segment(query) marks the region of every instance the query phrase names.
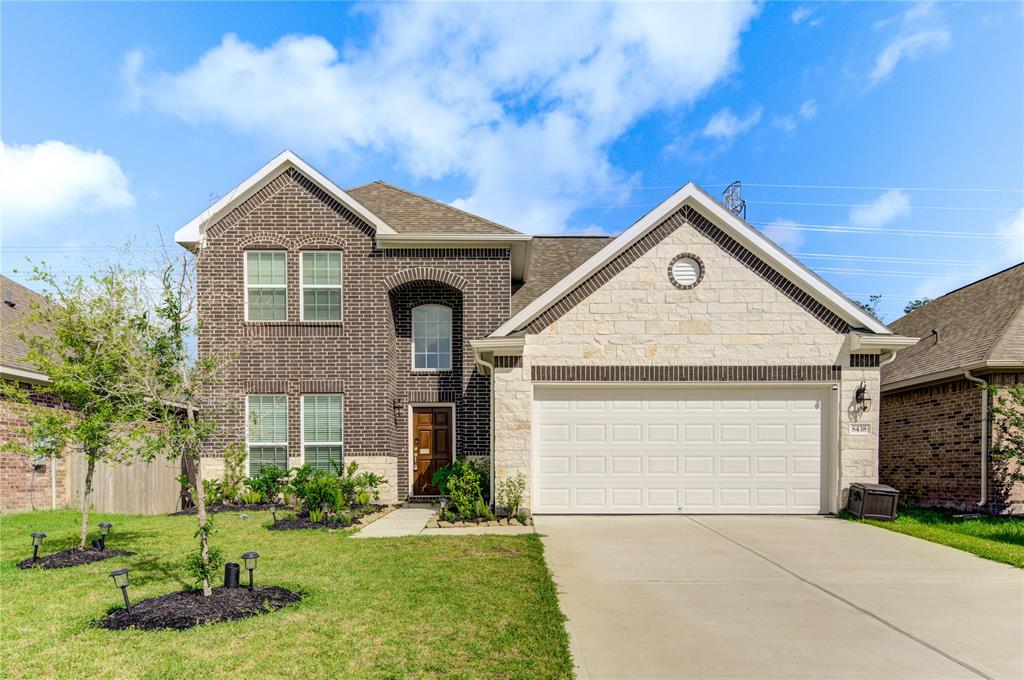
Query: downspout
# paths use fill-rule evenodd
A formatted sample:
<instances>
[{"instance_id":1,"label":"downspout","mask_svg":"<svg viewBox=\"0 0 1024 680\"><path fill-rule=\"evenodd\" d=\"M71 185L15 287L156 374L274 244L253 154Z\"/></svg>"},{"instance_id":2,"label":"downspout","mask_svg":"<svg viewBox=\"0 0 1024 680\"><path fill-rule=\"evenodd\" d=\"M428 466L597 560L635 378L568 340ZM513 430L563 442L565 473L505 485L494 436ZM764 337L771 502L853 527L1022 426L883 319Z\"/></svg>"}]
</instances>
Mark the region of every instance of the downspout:
<instances>
[{"instance_id":1,"label":"downspout","mask_svg":"<svg viewBox=\"0 0 1024 680\"><path fill-rule=\"evenodd\" d=\"M981 484L980 499L977 505L980 507L986 506L987 502L988 467L988 420L989 398L989 384L984 380L973 376L970 370L965 370L964 375L966 379L980 385L982 389L981 424Z\"/></svg>"},{"instance_id":2,"label":"downspout","mask_svg":"<svg viewBox=\"0 0 1024 680\"><path fill-rule=\"evenodd\" d=\"M485 374L490 374L490 384L489 409L490 413L489 422L489 440L490 462L489 466L490 488L490 501L492 508L496 509L495 482L495 465L496 461L495 450L495 426L494 419L495 413L494 392L494 372L493 355L492 362L487 362L480 354L476 357L477 365L486 369Z\"/></svg>"}]
</instances>

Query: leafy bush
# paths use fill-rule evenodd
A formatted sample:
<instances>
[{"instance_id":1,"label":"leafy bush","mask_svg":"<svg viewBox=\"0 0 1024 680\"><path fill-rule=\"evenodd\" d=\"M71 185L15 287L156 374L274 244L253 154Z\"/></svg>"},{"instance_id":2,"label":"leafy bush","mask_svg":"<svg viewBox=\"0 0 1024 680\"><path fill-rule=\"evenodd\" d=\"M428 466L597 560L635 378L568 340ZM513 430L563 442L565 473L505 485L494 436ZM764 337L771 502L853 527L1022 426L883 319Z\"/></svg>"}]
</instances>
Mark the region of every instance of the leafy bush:
<instances>
[{"instance_id":1,"label":"leafy bush","mask_svg":"<svg viewBox=\"0 0 1024 680\"><path fill-rule=\"evenodd\" d=\"M211 505L223 502L224 498L223 491L223 485L220 480L208 479L203 479L203 487L206 505Z\"/></svg>"},{"instance_id":2,"label":"leafy bush","mask_svg":"<svg viewBox=\"0 0 1024 680\"><path fill-rule=\"evenodd\" d=\"M321 474L311 477L302 487L298 494L310 512L321 511L325 503L331 509L336 511L341 509L343 500L338 478L332 476L320 470Z\"/></svg>"},{"instance_id":3,"label":"leafy bush","mask_svg":"<svg viewBox=\"0 0 1024 680\"><path fill-rule=\"evenodd\" d=\"M473 519L477 517L493 517L490 512L483 498L483 488L485 472L482 467L471 461L456 460L449 466L438 471L434 476L433 481L439 488L442 494L449 497L452 505L461 517L467 519Z\"/></svg>"},{"instance_id":4,"label":"leafy bush","mask_svg":"<svg viewBox=\"0 0 1024 680\"><path fill-rule=\"evenodd\" d=\"M515 514L515 518L521 523L525 525L529 520L529 516L524 512L520 510L520 511Z\"/></svg>"},{"instance_id":5,"label":"leafy bush","mask_svg":"<svg viewBox=\"0 0 1024 680\"><path fill-rule=\"evenodd\" d=\"M261 503L265 500L260 492L252 490L247 490L239 494L238 498L244 503L253 505Z\"/></svg>"},{"instance_id":6,"label":"leafy bush","mask_svg":"<svg viewBox=\"0 0 1024 680\"><path fill-rule=\"evenodd\" d=\"M224 453L225 466L222 478L222 498L227 502L232 502L239 498L243 491L243 486L245 479L245 464L247 456L247 451L245 445L241 443L235 443L226 447Z\"/></svg>"},{"instance_id":7,"label":"leafy bush","mask_svg":"<svg viewBox=\"0 0 1024 680\"><path fill-rule=\"evenodd\" d=\"M277 500L287 479L288 475L287 471L272 465L262 467L255 476L250 477L247 482L247 486L250 491L254 491L260 493L267 502L273 502Z\"/></svg>"},{"instance_id":8,"label":"leafy bush","mask_svg":"<svg viewBox=\"0 0 1024 680\"><path fill-rule=\"evenodd\" d=\"M192 577L198 588L201 588L204 581L212 583L216 574L222 567L225 561L222 550L213 546L208 549L208 560L205 564L202 558L201 551L198 549L191 553L187 556L185 566L187 571Z\"/></svg>"},{"instance_id":9,"label":"leafy bush","mask_svg":"<svg viewBox=\"0 0 1024 680\"><path fill-rule=\"evenodd\" d=\"M326 514L324 510L320 509L309 509L309 518L310 522L317 523L323 523Z\"/></svg>"},{"instance_id":10,"label":"leafy bush","mask_svg":"<svg viewBox=\"0 0 1024 680\"><path fill-rule=\"evenodd\" d=\"M500 506L504 507L508 516L512 517L517 515L519 511L526 485L526 481L525 477L522 473L518 473L514 476L507 478L498 484L496 493L497 501Z\"/></svg>"}]
</instances>

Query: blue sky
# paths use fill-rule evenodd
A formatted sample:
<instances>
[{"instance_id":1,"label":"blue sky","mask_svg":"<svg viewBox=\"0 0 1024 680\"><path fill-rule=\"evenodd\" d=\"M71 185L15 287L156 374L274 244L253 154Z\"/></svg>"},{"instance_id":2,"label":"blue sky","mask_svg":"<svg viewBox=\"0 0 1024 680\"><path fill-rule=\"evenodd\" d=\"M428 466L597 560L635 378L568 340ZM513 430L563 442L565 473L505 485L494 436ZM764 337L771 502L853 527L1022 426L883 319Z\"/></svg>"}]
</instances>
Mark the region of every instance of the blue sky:
<instances>
[{"instance_id":1,"label":"blue sky","mask_svg":"<svg viewBox=\"0 0 1024 680\"><path fill-rule=\"evenodd\" d=\"M0 183L3 272L20 280L26 256L67 272L80 272L130 238L141 248L154 245L287 146L346 188L379 178L439 198L527 232L619 232L688 180L717 195L733 179L743 180L749 219L852 298L881 294L880 313L890 322L910 298L940 294L1024 259L1024 14L1019 3L795 3L686 5L226 4L58 4L5 2L0 9Z\"/></svg>"}]
</instances>

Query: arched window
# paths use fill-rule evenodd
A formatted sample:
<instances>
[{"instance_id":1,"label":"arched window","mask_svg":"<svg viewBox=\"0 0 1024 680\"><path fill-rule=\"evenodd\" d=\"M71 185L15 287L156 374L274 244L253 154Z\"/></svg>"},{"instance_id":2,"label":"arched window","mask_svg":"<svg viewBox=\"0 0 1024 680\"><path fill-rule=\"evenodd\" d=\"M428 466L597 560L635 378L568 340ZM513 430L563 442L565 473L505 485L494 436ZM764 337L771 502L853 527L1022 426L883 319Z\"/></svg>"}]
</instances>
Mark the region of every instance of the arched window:
<instances>
[{"instance_id":1,"label":"arched window","mask_svg":"<svg viewBox=\"0 0 1024 680\"><path fill-rule=\"evenodd\" d=\"M451 370L452 316L451 309L442 305L429 304L416 307L412 310L413 370Z\"/></svg>"}]
</instances>

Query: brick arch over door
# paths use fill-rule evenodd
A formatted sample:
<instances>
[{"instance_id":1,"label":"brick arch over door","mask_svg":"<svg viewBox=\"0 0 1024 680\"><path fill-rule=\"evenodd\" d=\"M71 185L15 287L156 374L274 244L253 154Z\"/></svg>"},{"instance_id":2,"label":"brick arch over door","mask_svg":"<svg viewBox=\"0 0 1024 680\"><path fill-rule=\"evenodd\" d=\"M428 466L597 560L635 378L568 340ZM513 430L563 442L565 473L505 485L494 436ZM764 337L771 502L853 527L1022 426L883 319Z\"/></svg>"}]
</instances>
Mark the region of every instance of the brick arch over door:
<instances>
[{"instance_id":1,"label":"brick arch over door","mask_svg":"<svg viewBox=\"0 0 1024 680\"><path fill-rule=\"evenodd\" d=\"M401 270L389 275L384 279L385 289L389 291L399 286L419 281L428 281L447 285L461 292L465 292L468 286L468 281L460 275L441 269L429 267L418 267Z\"/></svg>"}]
</instances>

